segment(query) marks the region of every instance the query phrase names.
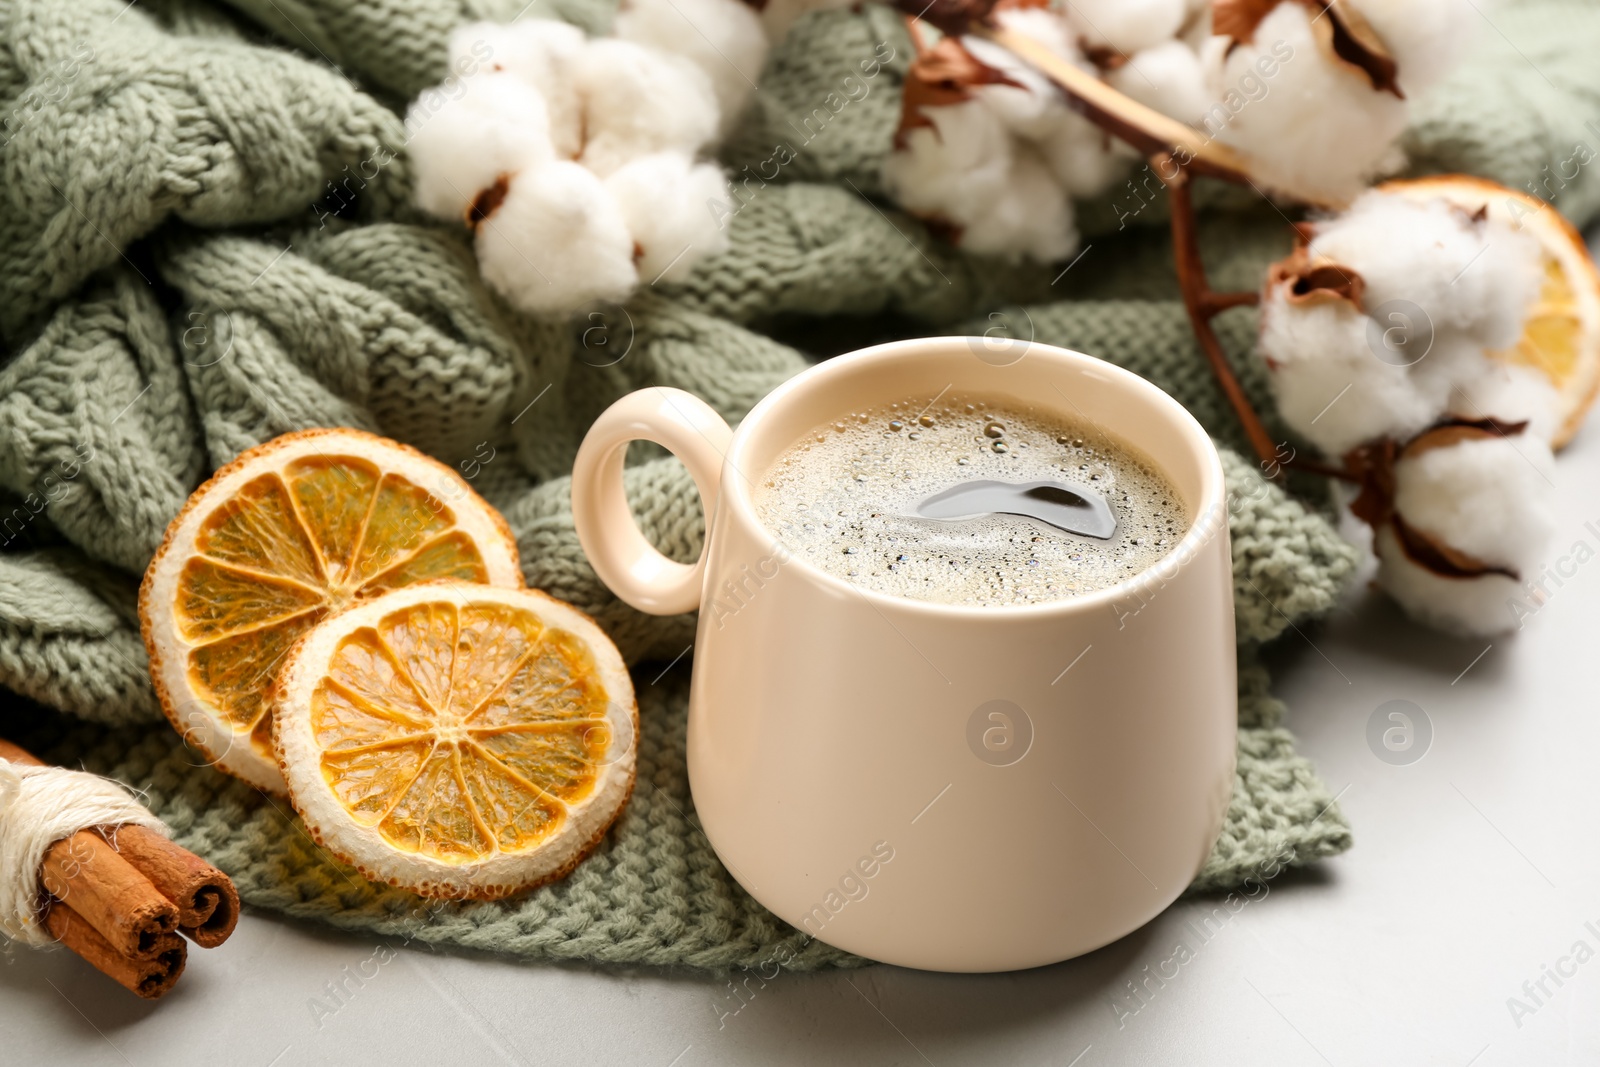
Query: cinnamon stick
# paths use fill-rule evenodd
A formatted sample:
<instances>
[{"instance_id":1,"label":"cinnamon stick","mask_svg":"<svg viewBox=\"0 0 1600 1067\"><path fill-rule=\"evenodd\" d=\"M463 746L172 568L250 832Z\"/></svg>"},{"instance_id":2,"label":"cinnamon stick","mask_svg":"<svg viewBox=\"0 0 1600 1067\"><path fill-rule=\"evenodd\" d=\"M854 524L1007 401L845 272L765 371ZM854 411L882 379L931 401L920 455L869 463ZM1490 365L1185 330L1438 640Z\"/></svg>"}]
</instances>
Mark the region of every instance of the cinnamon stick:
<instances>
[{"instance_id":1,"label":"cinnamon stick","mask_svg":"<svg viewBox=\"0 0 1600 1067\"><path fill-rule=\"evenodd\" d=\"M159 951L165 935L176 934L180 911L143 873L122 857L100 835L86 829L49 847L40 870L41 885L57 900L66 903L116 951L134 959L148 960Z\"/></svg>"},{"instance_id":2,"label":"cinnamon stick","mask_svg":"<svg viewBox=\"0 0 1600 1067\"><path fill-rule=\"evenodd\" d=\"M143 826L125 825L103 833L120 855L143 873L163 895L178 907L178 929L204 948L216 947L229 937L237 924L240 908L238 893L230 879L217 868L175 843Z\"/></svg>"},{"instance_id":3,"label":"cinnamon stick","mask_svg":"<svg viewBox=\"0 0 1600 1067\"><path fill-rule=\"evenodd\" d=\"M206 949L223 943L235 928L240 910L237 890L222 871L146 827L128 825L97 832L86 830L52 846L40 871L46 890L61 900L71 899L74 909L112 945L132 956L148 958L161 936L178 929ZM44 766L44 762L6 739L0 739L0 758L23 765Z\"/></svg>"},{"instance_id":4,"label":"cinnamon stick","mask_svg":"<svg viewBox=\"0 0 1600 1067\"><path fill-rule=\"evenodd\" d=\"M120 952L92 925L69 905L58 900L50 903L45 919L46 927L56 939L103 973L139 996L148 999L157 999L169 991L181 976L186 964L186 941L176 933L167 933L157 938L146 958L136 959Z\"/></svg>"}]
</instances>

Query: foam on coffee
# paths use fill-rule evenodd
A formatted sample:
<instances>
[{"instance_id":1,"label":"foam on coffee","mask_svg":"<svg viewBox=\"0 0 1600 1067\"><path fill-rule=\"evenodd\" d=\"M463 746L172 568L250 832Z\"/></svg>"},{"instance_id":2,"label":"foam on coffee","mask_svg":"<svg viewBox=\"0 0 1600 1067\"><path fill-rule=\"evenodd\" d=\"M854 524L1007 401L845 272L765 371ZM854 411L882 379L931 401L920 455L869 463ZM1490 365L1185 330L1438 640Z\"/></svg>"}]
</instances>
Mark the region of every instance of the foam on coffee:
<instances>
[{"instance_id":1,"label":"foam on coffee","mask_svg":"<svg viewBox=\"0 0 1600 1067\"><path fill-rule=\"evenodd\" d=\"M787 449L764 475L753 496L757 514L794 555L848 581L890 595L952 604L994 606L1056 600L1111 586L1153 566L1178 542L1190 522L1176 489L1141 452L1088 424L994 398L946 395L867 408L817 428ZM1075 535L1033 518L994 512L960 519L936 519L917 514L927 498L962 484L987 480L1016 484L1051 480L1079 494L1097 494L1107 501L1118 522L1109 539Z\"/></svg>"}]
</instances>

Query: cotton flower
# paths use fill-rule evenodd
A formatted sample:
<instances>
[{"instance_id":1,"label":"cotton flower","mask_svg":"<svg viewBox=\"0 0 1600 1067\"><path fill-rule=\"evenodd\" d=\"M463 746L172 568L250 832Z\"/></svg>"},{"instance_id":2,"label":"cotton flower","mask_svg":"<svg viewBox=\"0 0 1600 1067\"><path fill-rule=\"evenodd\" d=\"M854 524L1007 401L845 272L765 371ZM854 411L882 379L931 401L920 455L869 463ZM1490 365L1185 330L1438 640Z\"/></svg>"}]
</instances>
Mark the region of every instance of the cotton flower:
<instances>
[{"instance_id":1,"label":"cotton flower","mask_svg":"<svg viewBox=\"0 0 1600 1067\"><path fill-rule=\"evenodd\" d=\"M1446 413L1461 420L1493 419L1506 424L1526 423L1525 434L1549 444L1560 426L1560 405L1557 391L1547 374L1529 367L1496 361L1478 377L1456 387L1451 396Z\"/></svg>"},{"instance_id":2,"label":"cotton flower","mask_svg":"<svg viewBox=\"0 0 1600 1067\"><path fill-rule=\"evenodd\" d=\"M630 161L657 152L674 150L693 155L715 138L720 124L717 101L709 76L692 62L629 41L604 39L593 41L574 57L571 68L573 85L582 100L586 142L579 161L603 178Z\"/></svg>"},{"instance_id":3,"label":"cotton flower","mask_svg":"<svg viewBox=\"0 0 1600 1067\"><path fill-rule=\"evenodd\" d=\"M963 226L990 202L1007 194L1011 170L1012 142L1006 130L980 100L973 99L958 104L928 108L923 111L931 125L914 128L904 133L903 146L886 157L884 176L890 196L913 214L938 217Z\"/></svg>"},{"instance_id":4,"label":"cotton flower","mask_svg":"<svg viewBox=\"0 0 1600 1067\"><path fill-rule=\"evenodd\" d=\"M1436 628L1471 636L1490 636L1515 627L1519 621L1507 603L1523 595L1523 582L1539 572L1554 526L1552 456L1546 443L1526 434L1449 428L1432 431L1408 447L1394 466L1393 518L1376 530L1375 547L1380 563L1378 581L1409 614Z\"/></svg>"},{"instance_id":5,"label":"cotton flower","mask_svg":"<svg viewBox=\"0 0 1600 1067\"><path fill-rule=\"evenodd\" d=\"M1082 198L1099 195L1125 174L1137 153L1067 105L1066 98L1053 83L1009 51L980 38L965 38L962 43L980 60L1003 74L1016 85L994 84L975 86L972 91L1016 137L1031 144L1049 167L1067 195ZM1086 71L1095 71L1074 42L1070 27L1060 15L1042 8L1016 8L997 11L995 17L1004 28L1032 39L1061 58Z\"/></svg>"},{"instance_id":6,"label":"cotton flower","mask_svg":"<svg viewBox=\"0 0 1600 1067\"><path fill-rule=\"evenodd\" d=\"M465 25L452 32L448 45L452 69L479 69L510 74L537 91L545 101L551 138L558 153L565 158L575 158L582 147L582 115L578 97L571 87L573 61L586 44L586 37L579 28L557 20L530 18L505 25L483 22Z\"/></svg>"},{"instance_id":7,"label":"cotton flower","mask_svg":"<svg viewBox=\"0 0 1600 1067\"><path fill-rule=\"evenodd\" d=\"M535 313L564 313L597 301L621 301L639 282L633 259L634 240L620 209L598 177L580 164L559 160L521 171L509 180L502 198L478 225L476 249L482 277L517 306Z\"/></svg>"},{"instance_id":8,"label":"cotton flower","mask_svg":"<svg viewBox=\"0 0 1600 1067\"><path fill-rule=\"evenodd\" d=\"M1125 56L1173 39L1188 19L1186 0L1071 0L1064 9L1067 22L1089 49L1106 49Z\"/></svg>"},{"instance_id":9,"label":"cotton flower","mask_svg":"<svg viewBox=\"0 0 1600 1067\"><path fill-rule=\"evenodd\" d=\"M1319 290L1297 294L1297 279L1292 276L1271 281L1262 296L1259 347L1268 363L1276 405L1285 422L1326 454L1338 456L1367 441L1383 437L1408 438L1433 422L1448 398L1414 379L1407 368L1378 357L1372 343L1374 324L1354 302L1335 291Z\"/></svg>"},{"instance_id":10,"label":"cotton flower","mask_svg":"<svg viewBox=\"0 0 1600 1067\"><path fill-rule=\"evenodd\" d=\"M1272 269L1262 297L1260 348L1272 373L1274 392L1286 422L1326 452L1336 455L1381 436L1405 440L1449 412L1475 420L1492 415L1512 422L1535 417L1545 395L1527 381L1512 382L1490 355L1517 342L1541 282L1541 251L1531 235L1441 200L1420 200L1376 189L1359 197L1346 213L1315 223L1308 243ZM1552 408L1538 417L1541 429L1554 417ZM1470 410L1477 402L1491 406L1480 413Z\"/></svg>"},{"instance_id":11,"label":"cotton flower","mask_svg":"<svg viewBox=\"0 0 1600 1067\"><path fill-rule=\"evenodd\" d=\"M1013 151L1005 180L1005 192L968 216L958 244L968 251L1015 261L1025 258L1047 263L1065 259L1076 251L1079 241L1070 202L1043 159L1032 149L1021 145Z\"/></svg>"},{"instance_id":12,"label":"cotton flower","mask_svg":"<svg viewBox=\"0 0 1600 1067\"><path fill-rule=\"evenodd\" d=\"M1009 132L1024 139L1036 141L1049 135L1068 108L1065 97L1051 81L1009 50L982 38L962 38L962 46L978 60L1003 75L1007 81L972 86L971 93Z\"/></svg>"},{"instance_id":13,"label":"cotton flower","mask_svg":"<svg viewBox=\"0 0 1600 1067\"><path fill-rule=\"evenodd\" d=\"M1254 29L1253 40L1242 42L1214 36L1205 48L1212 97L1224 102L1213 108L1203 125L1207 132L1250 156L1255 177L1273 191L1347 201L1375 177L1401 164L1392 147L1408 121L1405 101L1392 93L1376 89L1360 70L1324 52L1312 24L1313 14L1303 3L1287 0L1276 5Z\"/></svg>"},{"instance_id":14,"label":"cotton flower","mask_svg":"<svg viewBox=\"0 0 1600 1067\"><path fill-rule=\"evenodd\" d=\"M1399 86L1408 98L1414 98L1441 81L1464 52L1480 22L1474 10L1464 9L1460 0L1342 0L1366 19L1397 63Z\"/></svg>"},{"instance_id":15,"label":"cotton flower","mask_svg":"<svg viewBox=\"0 0 1600 1067\"><path fill-rule=\"evenodd\" d=\"M740 0L625 0L614 22L615 36L690 60L709 76L720 109L723 132L739 117L753 93L768 51L768 39L759 14Z\"/></svg>"},{"instance_id":16,"label":"cotton flower","mask_svg":"<svg viewBox=\"0 0 1600 1067\"><path fill-rule=\"evenodd\" d=\"M727 184L721 169L709 164L693 164L688 157L678 153L660 153L632 161L618 169L604 182L637 246L637 269L642 282L681 282L700 258L727 250L728 237L707 204L729 200Z\"/></svg>"},{"instance_id":17,"label":"cotton flower","mask_svg":"<svg viewBox=\"0 0 1600 1067\"><path fill-rule=\"evenodd\" d=\"M1202 49L1213 93L1223 104L1209 112L1207 131L1244 151L1252 159L1255 176L1276 192L1338 202L1350 199L1373 178L1398 168L1404 160L1394 142L1407 122L1407 100L1440 79L1460 59L1472 16L1454 0L1355 0L1336 5L1290 0L1264 4L1256 0L1215 0L1214 35Z\"/></svg>"},{"instance_id":18,"label":"cotton flower","mask_svg":"<svg viewBox=\"0 0 1600 1067\"><path fill-rule=\"evenodd\" d=\"M416 203L425 211L441 217L461 219L480 192L494 184L498 178L555 158L545 104L538 92L508 73L483 72L422 95L412 106L406 120L414 176Z\"/></svg>"},{"instance_id":19,"label":"cotton flower","mask_svg":"<svg viewBox=\"0 0 1600 1067\"><path fill-rule=\"evenodd\" d=\"M1464 335L1487 349L1512 346L1521 335L1526 315L1542 284L1542 252L1533 234L1501 221L1475 215L1443 199L1420 200L1376 189L1362 195L1341 215L1318 224L1309 248L1312 259L1336 262L1361 274L1367 302L1376 308L1393 301L1408 301L1423 309L1436 333Z\"/></svg>"},{"instance_id":20,"label":"cotton flower","mask_svg":"<svg viewBox=\"0 0 1600 1067\"><path fill-rule=\"evenodd\" d=\"M1199 57L1194 50L1181 41L1174 40L1151 46L1132 55L1128 62L1107 72L1105 79L1110 86L1127 96L1181 122L1198 127L1213 102L1209 85Z\"/></svg>"}]
</instances>

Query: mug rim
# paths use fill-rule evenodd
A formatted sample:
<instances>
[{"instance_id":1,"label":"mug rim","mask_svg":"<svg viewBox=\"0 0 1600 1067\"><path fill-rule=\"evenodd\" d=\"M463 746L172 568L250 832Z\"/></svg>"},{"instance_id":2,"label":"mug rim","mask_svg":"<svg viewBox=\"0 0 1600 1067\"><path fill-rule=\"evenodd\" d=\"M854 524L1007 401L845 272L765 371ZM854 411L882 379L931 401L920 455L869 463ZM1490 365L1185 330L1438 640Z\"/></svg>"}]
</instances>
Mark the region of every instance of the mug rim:
<instances>
[{"instance_id":1,"label":"mug rim","mask_svg":"<svg viewBox=\"0 0 1600 1067\"><path fill-rule=\"evenodd\" d=\"M1120 601L1156 581L1164 583L1195 560L1212 537L1227 535L1225 479L1217 446L1192 413L1166 391L1126 368L1078 351L1030 340L1021 359L1041 356L1080 371L1090 371L1119 388L1130 389L1164 411L1201 461L1201 486L1187 530L1169 552L1138 573L1091 592L1022 604L980 605L954 604L899 596L851 583L790 552L784 566L800 565L803 575L827 588L861 595L873 606L973 621L988 618L1082 613ZM717 511L734 510L775 546L783 546L781 538L761 521L742 477L728 478L728 469L738 472L762 422L790 397L864 364L905 353L909 349L968 349L986 338L955 335L897 340L838 355L811 366L780 384L754 405L736 429L725 456ZM1164 580L1157 572L1171 570Z\"/></svg>"}]
</instances>

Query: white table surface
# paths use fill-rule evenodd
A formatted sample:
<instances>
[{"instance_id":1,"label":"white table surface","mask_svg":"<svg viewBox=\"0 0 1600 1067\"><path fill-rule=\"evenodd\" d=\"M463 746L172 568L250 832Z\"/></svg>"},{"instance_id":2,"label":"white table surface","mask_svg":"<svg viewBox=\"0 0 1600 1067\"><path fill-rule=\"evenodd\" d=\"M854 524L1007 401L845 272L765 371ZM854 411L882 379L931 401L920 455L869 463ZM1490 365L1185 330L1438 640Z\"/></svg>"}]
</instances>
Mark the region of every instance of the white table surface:
<instances>
[{"instance_id":1,"label":"white table surface","mask_svg":"<svg viewBox=\"0 0 1600 1067\"><path fill-rule=\"evenodd\" d=\"M949 976L885 967L818 975L782 974L738 1006L724 982L697 975L519 963L382 943L251 911L223 949L194 952L175 992L156 1005L137 1000L68 953L13 948L0 959L0 1064L233 1065L589 1062L674 1067L714 1064L1026 1064L1429 1065L1596 1064L1600 1054L1600 626L1600 561L1590 559L1515 636L1494 641L1452 641L1411 625L1379 597L1359 587L1329 622L1283 641L1274 658L1277 692L1291 704L1289 723L1354 824L1355 848L1311 871L1290 873L1201 938L1198 923L1219 901L1183 899L1142 930L1094 954L1049 968L995 976ZM1559 458L1558 556L1580 539L1600 548L1600 423ZM1400 767L1379 760L1365 739L1372 712L1391 699L1414 701L1432 722L1433 742L1421 760ZM1126 990L1147 968L1173 975L1140 1006ZM1574 972L1534 1002L1523 989L1549 967ZM314 1013L311 1001L342 980L350 994L336 1013ZM346 978L370 958L384 961L363 985ZM1164 965L1181 941L1188 960ZM1514 1018L1508 997L1533 1009Z\"/></svg>"}]
</instances>

